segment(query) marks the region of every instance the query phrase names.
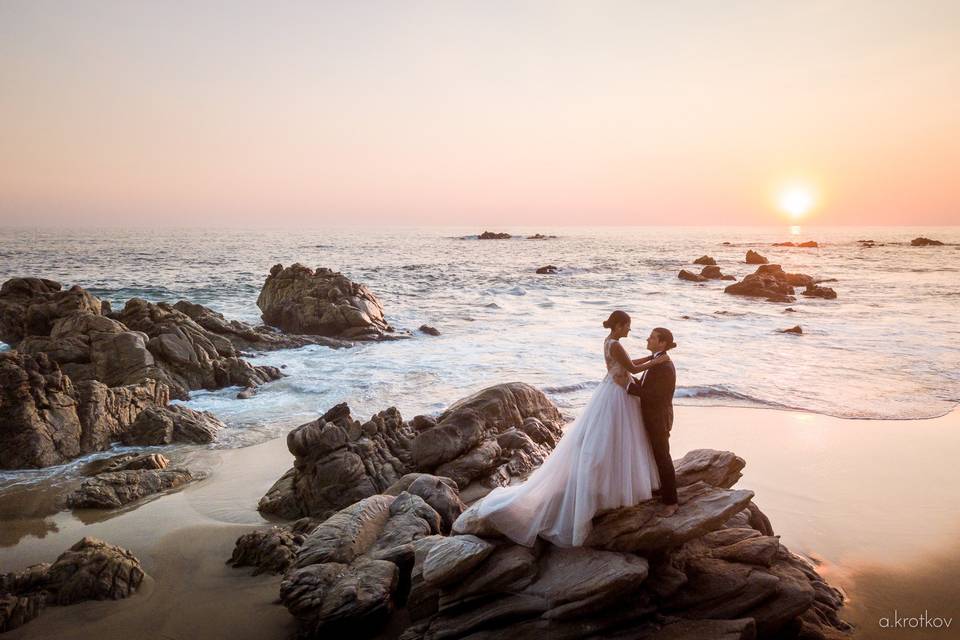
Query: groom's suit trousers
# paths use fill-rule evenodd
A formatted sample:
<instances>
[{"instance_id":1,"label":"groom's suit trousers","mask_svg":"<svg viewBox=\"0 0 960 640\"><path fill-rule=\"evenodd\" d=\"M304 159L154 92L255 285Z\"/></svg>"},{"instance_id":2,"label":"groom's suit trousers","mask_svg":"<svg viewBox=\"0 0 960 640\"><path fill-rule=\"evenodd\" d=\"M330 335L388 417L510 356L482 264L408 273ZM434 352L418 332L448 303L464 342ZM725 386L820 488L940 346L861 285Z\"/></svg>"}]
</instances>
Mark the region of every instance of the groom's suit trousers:
<instances>
[{"instance_id":1,"label":"groom's suit trousers","mask_svg":"<svg viewBox=\"0 0 960 640\"><path fill-rule=\"evenodd\" d=\"M676 372L672 361L656 366L646 371L641 381L636 381L628 387L628 393L639 396L641 401L641 411L645 429L648 434L660 478L661 501L666 504L677 504L676 477L669 446L669 436L673 421L673 411L672 400L675 389Z\"/></svg>"}]
</instances>

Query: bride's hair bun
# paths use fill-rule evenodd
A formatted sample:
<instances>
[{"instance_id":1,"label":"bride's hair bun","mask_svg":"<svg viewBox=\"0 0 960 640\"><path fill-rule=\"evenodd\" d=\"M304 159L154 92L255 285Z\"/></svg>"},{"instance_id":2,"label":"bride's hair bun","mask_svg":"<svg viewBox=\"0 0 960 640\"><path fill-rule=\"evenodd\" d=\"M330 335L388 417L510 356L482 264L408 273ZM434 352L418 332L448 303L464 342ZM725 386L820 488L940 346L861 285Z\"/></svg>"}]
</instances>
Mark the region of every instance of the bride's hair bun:
<instances>
[{"instance_id":1,"label":"bride's hair bun","mask_svg":"<svg viewBox=\"0 0 960 640\"><path fill-rule=\"evenodd\" d=\"M603 321L603 327L609 329L615 326L622 324L631 320L630 316L625 312L621 310L616 310L610 314L607 320Z\"/></svg>"}]
</instances>

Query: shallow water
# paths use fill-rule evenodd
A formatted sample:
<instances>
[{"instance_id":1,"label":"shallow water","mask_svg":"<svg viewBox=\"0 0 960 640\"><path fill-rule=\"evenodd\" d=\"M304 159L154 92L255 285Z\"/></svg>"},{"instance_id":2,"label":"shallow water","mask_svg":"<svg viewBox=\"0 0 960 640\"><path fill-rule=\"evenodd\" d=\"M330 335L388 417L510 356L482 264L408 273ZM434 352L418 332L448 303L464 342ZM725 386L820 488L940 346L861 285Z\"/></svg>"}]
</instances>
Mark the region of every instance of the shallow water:
<instances>
[{"instance_id":1,"label":"shallow water","mask_svg":"<svg viewBox=\"0 0 960 640\"><path fill-rule=\"evenodd\" d=\"M15 276L40 276L83 286L118 308L132 296L171 303L183 298L209 306L229 317L258 324L257 294L271 266L277 263L332 267L371 287L383 301L388 319L397 329L413 331L413 339L338 350L315 346L251 357L253 362L286 366L287 377L264 387L252 400L236 401L236 389L194 392L189 406L215 411L230 427L213 446L238 447L271 438L346 399L360 418L395 404L405 416L437 410L473 391L506 380L522 380L543 388L567 413L575 414L603 373L601 322L613 308L631 312L635 335L623 342L636 358L642 354L645 335L654 325L672 328L680 347L673 354L678 373L677 403L779 407L857 418L923 418L945 414L960 400L960 329L955 318L960 300L960 228L808 228L793 236L789 228L645 228L507 229L512 232L557 234L557 239L486 241L460 238L479 229L292 230L170 230L0 231L0 281ZM715 257L724 272L741 278L755 269L742 260L751 247L788 270L836 280L837 301L800 298L789 307L722 294L723 281L698 285L678 280L677 272L703 253ZM921 234L957 245L911 248L908 240ZM775 241L819 240L820 249L771 247ZM559 275L536 275L534 269L547 263L562 267ZM434 338L415 332L425 322L443 333ZM796 323L804 327L802 337L777 332ZM872 239L888 245L862 249L857 239Z\"/></svg>"}]
</instances>

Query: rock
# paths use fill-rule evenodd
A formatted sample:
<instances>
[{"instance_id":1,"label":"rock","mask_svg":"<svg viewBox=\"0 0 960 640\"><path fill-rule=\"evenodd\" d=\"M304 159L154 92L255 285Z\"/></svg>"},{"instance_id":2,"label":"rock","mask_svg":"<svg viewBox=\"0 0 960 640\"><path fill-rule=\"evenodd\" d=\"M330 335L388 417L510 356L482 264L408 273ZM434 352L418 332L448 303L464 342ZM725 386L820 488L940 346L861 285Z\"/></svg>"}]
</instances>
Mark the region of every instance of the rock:
<instances>
[{"instance_id":1,"label":"rock","mask_svg":"<svg viewBox=\"0 0 960 640\"><path fill-rule=\"evenodd\" d=\"M796 310L791 307L788 307L783 310L785 312L796 312Z\"/></svg>"},{"instance_id":2,"label":"rock","mask_svg":"<svg viewBox=\"0 0 960 640\"><path fill-rule=\"evenodd\" d=\"M44 588L49 594L47 604L67 605L86 600L122 599L132 595L140 585L145 575L138 559L129 551L92 537L85 537L56 559L48 570Z\"/></svg>"},{"instance_id":3,"label":"rock","mask_svg":"<svg viewBox=\"0 0 960 640\"><path fill-rule=\"evenodd\" d=\"M162 445L177 442L190 442L200 444L214 442L218 431L227 426L210 412L193 410L182 405L171 405L164 407L153 407L142 411L128 430L123 433L121 438L124 444L142 446Z\"/></svg>"},{"instance_id":4,"label":"rock","mask_svg":"<svg viewBox=\"0 0 960 640\"><path fill-rule=\"evenodd\" d=\"M382 340L386 333L393 331L384 318L382 305L375 295L364 285L352 282L344 275L326 268L311 269L296 263L285 269L281 263L272 267L257 300L264 322L288 333L318 335L353 340Z\"/></svg>"},{"instance_id":5,"label":"rock","mask_svg":"<svg viewBox=\"0 0 960 640\"><path fill-rule=\"evenodd\" d=\"M13 630L32 620L40 614L44 607L46 597L44 593L30 594L26 596L20 596L0 592L0 633Z\"/></svg>"},{"instance_id":6,"label":"rock","mask_svg":"<svg viewBox=\"0 0 960 640\"><path fill-rule=\"evenodd\" d=\"M296 335L278 332L274 329L266 326L255 326L236 320L227 320L223 315L205 306L180 299L173 308L187 315L195 322L208 331L226 338L239 351L261 350L262 351L302 347L311 344L317 344L334 348L348 347L352 344L348 341L317 335Z\"/></svg>"},{"instance_id":7,"label":"rock","mask_svg":"<svg viewBox=\"0 0 960 640\"><path fill-rule=\"evenodd\" d=\"M702 265L714 266L717 264L714 258L704 255L693 261L693 264Z\"/></svg>"},{"instance_id":8,"label":"rock","mask_svg":"<svg viewBox=\"0 0 960 640\"><path fill-rule=\"evenodd\" d=\"M96 381L88 381L75 385L45 353L27 354L16 351L0 352L0 423L5 427L0 433L0 468L36 468L59 464L83 454L105 449L128 429L142 410L167 403L169 397L167 387L150 379L141 384L110 388Z\"/></svg>"},{"instance_id":9,"label":"rock","mask_svg":"<svg viewBox=\"0 0 960 640\"><path fill-rule=\"evenodd\" d=\"M539 233L527 237L528 240L540 240L555 239L558 237L555 235L546 235Z\"/></svg>"},{"instance_id":10,"label":"rock","mask_svg":"<svg viewBox=\"0 0 960 640\"><path fill-rule=\"evenodd\" d=\"M731 275L727 275L723 274L718 266L705 266L701 271L700 276L707 279L735 280L736 278Z\"/></svg>"},{"instance_id":11,"label":"rock","mask_svg":"<svg viewBox=\"0 0 960 640\"><path fill-rule=\"evenodd\" d=\"M464 511L465 506L460 498L457 485L452 479L421 473L411 473L404 476L384 491L385 494L395 496L405 491L411 494L419 496L441 516L441 530L444 534L448 534L454 521Z\"/></svg>"},{"instance_id":12,"label":"rock","mask_svg":"<svg viewBox=\"0 0 960 640\"><path fill-rule=\"evenodd\" d=\"M828 287L823 287L813 284L809 284L801 294L807 297L817 297L827 299L837 299L837 294L833 289Z\"/></svg>"},{"instance_id":13,"label":"rock","mask_svg":"<svg viewBox=\"0 0 960 640\"><path fill-rule=\"evenodd\" d=\"M814 283L814 279L810 276L805 274L791 273L786 273L779 264L765 264L759 266L755 273L762 275L767 275L773 277L782 284L793 286L807 286Z\"/></svg>"},{"instance_id":14,"label":"rock","mask_svg":"<svg viewBox=\"0 0 960 640\"><path fill-rule=\"evenodd\" d=\"M501 233L485 231L478 236L478 240L495 240L510 239L512 236L508 233Z\"/></svg>"},{"instance_id":15,"label":"rock","mask_svg":"<svg viewBox=\"0 0 960 640\"><path fill-rule=\"evenodd\" d=\"M559 270L559 268L553 265L547 265L537 269L536 272L538 274L556 274Z\"/></svg>"},{"instance_id":16,"label":"rock","mask_svg":"<svg viewBox=\"0 0 960 640\"><path fill-rule=\"evenodd\" d=\"M10 279L0 286L0 340L16 348L22 339L31 335L48 335L57 319L79 312L87 312L99 315L101 311L101 301L76 285L64 292L60 283L48 279L27 277Z\"/></svg>"},{"instance_id":17,"label":"rock","mask_svg":"<svg viewBox=\"0 0 960 640\"><path fill-rule=\"evenodd\" d=\"M85 480L79 488L67 496L67 505L71 508L97 508L104 509L117 508L150 495L178 488L192 481L203 478L203 474L194 474L185 469L126 469L126 470L103 472L92 478Z\"/></svg>"},{"instance_id":18,"label":"rock","mask_svg":"<svg viewBox=\"0 0 960 640\"><path fill-rule=\"evenodd\" d=\"M672 548L720 527L734 514L744 509L754 495L751 491L718 489L701 482L679 488L679 508L675 514L666 518L656 518L657 504L650 500L633 507L617 509L599 514L594 520L593 529L584 545L616 551L630 551L636 553L648 553Z\"/></svg>"},{"instance_id":19,"label":"rock","mask_svg":"<svg viewBox=\"0 0 960 640\"><path fill-rule=\"evenodd\" d=\"M423 567L423 576L427 584L436 587L447 585L469 573L493 552L495 546L477 537L470 535L457 535L445 538L432 547L426 557Z\"/></svg>"},{"instance_id":20,"label":"rock","mask_svg":"<svg viewBox=\"0 0 960 640\"><path fill-rule=\"evenodd\" d=\"M160 453L125 453L106 459L93 461L84 469L84 473L91 476L101 473L131 470L162 470L168 466L169 460Z\"/></svg>"},{"instance_id":21,"label":"rock","mask_svg":"<svg viewBox=\"0 0 960 640\"><path fill-rule=\"evenodd\" d=\"M439 336L441 332L434 327L424 324L419 327L419 331L425 334L433 336Z\"/></svg>"},{"instance_id":22,"label":"rock","mask_svg":"<svg viewBox=\"0 0 960 640\"><path fill-rule=\"evenodd\" d=\"M795 302L793 287L780 281L771 275L754 273L748 275L742 280L725 288L723 292L735 295L764 298L768 301L775 302Z\"/></svg>"},{"instance_id":23,"label":"rock","mask_svg":"<svg viewBox=\"0 0 960 640\"><path fill-rule=\"evenodd\" d=\"M799 325L792 326L794 327L778 330L782 333L787 333L799 335L803 335L803 330Z\"/></svg>"},{"instance_id":24,"label":"rock","mask_svg":"<svg viewBox=\"0 0 960 640\"><path fill-rule=\"evenodd\" d=\"M304 540L304 535L295 533L289 529L275 526L267 530L254 531L243 535L237 539L234 550L227 564L235 568L250 566L255 567L251 575L258 575L262 573L282 574L293 565L297 553Z\"/></svg>"},{"instance_id":25,"label":"rock","mask_svg":"<svg viewBox=\"0 0 960 640\"><path fill-rule=\"evenodd\" d=\"M794 243L789 241L787 242L775 243L771 246L782 247L787 247L810 248L818 248L819 246L816 241L807 241L800 243Z\"/></svg>"},{"instance_id":26,"label":"rock","mask_svg":"<svg viewBox=\"0 0 960 640\"><path fill-rule=\"evenodd\" d=\"M924 237L918 237L911 240L911 246L941 246L945 244L940 241L931 239Z\"/></svg>"},{"instance_id":27,"label":"rock","mask_svg":"<svg viewBox=\"0 0 960 640\"><path fill-rule=\"evenodd\" d=\"M746 254L745 262L748 264L764 264L768 263L768 259L756 252L752 250L748 250Z\"/></svg>"},{"instance_id":28,"label":"rock","mask_svg":"<svg viewBox=\"0 0 960 640\"><path fill-rule=\"evenodd\" d=\"M678 278L682 280L694 282L704 282L708 279L701 275L690 272L686 270L681 270L678 275Z\"/></svg>"},{"instance_id":29,"label":"rock","mask_svg":"<svg viewBox=\"0 0 960 640\"><path fill-rule=\"evenodd\" d=\"M252 387L248 387L243 390L237 394L236 399L249 399L255 396L258 388Z\"/></svg>"},{"instance_id":30,"label":"rock","mask_svg":"<svg viewBox=\"0 0 960 640\"><path fill-rule=\"evenodd\" d=\"M674 461L675 471L678 487L704 482L711 486L721 488L731 488L742 476L741 470L745 467L746 463L743 459L731 452L708 449L696 449L690 451L681 458Z\"/></svg>"}]
</instances>

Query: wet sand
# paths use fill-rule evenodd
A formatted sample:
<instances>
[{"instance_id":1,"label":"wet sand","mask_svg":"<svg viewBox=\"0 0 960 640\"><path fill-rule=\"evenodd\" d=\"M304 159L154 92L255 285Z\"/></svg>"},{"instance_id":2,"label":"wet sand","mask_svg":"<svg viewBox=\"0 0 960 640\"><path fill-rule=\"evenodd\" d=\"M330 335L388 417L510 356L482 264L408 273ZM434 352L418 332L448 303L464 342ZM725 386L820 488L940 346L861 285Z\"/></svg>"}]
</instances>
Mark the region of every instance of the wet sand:
<instances>
[{"instance_id":1,"label":"wet sand","mask_svg":"<svg viewBox=\"0 0 960 640\"><path fill-rule=\"evenodd\" d=\"M821 571L849 593L846 618L858 625L858 638L947 638L959 634L960 622L954 620L950 629L885 629L879 619L898 615L956 618L960 610L954 594L960 581L958 489L960 482L960 410L933 420L890 421L842 419L796 412L737 408L678 407L672 442L674 458L695 447L730 449L748 461L740 487L752 489L786 546L822 561ZM293 620L276 600L279 576L249 576L250 569L231 569L224 564L238 535L268 523L256 512L256 502L293 461L282 438L256 446L235 450L195 450L176 456L175 463L209 471L209 479L119 512L56 511L56 502L77 480L60 480L0 491L0 571L11 571L54 558L86 534L126 547L139 557L150 578L134 597L118 602L90 602L46 609L39 618L4 637L11 638L155 638L171 639L236 638L288 639L294 631Z\"/></svg>"}]
</instances>

